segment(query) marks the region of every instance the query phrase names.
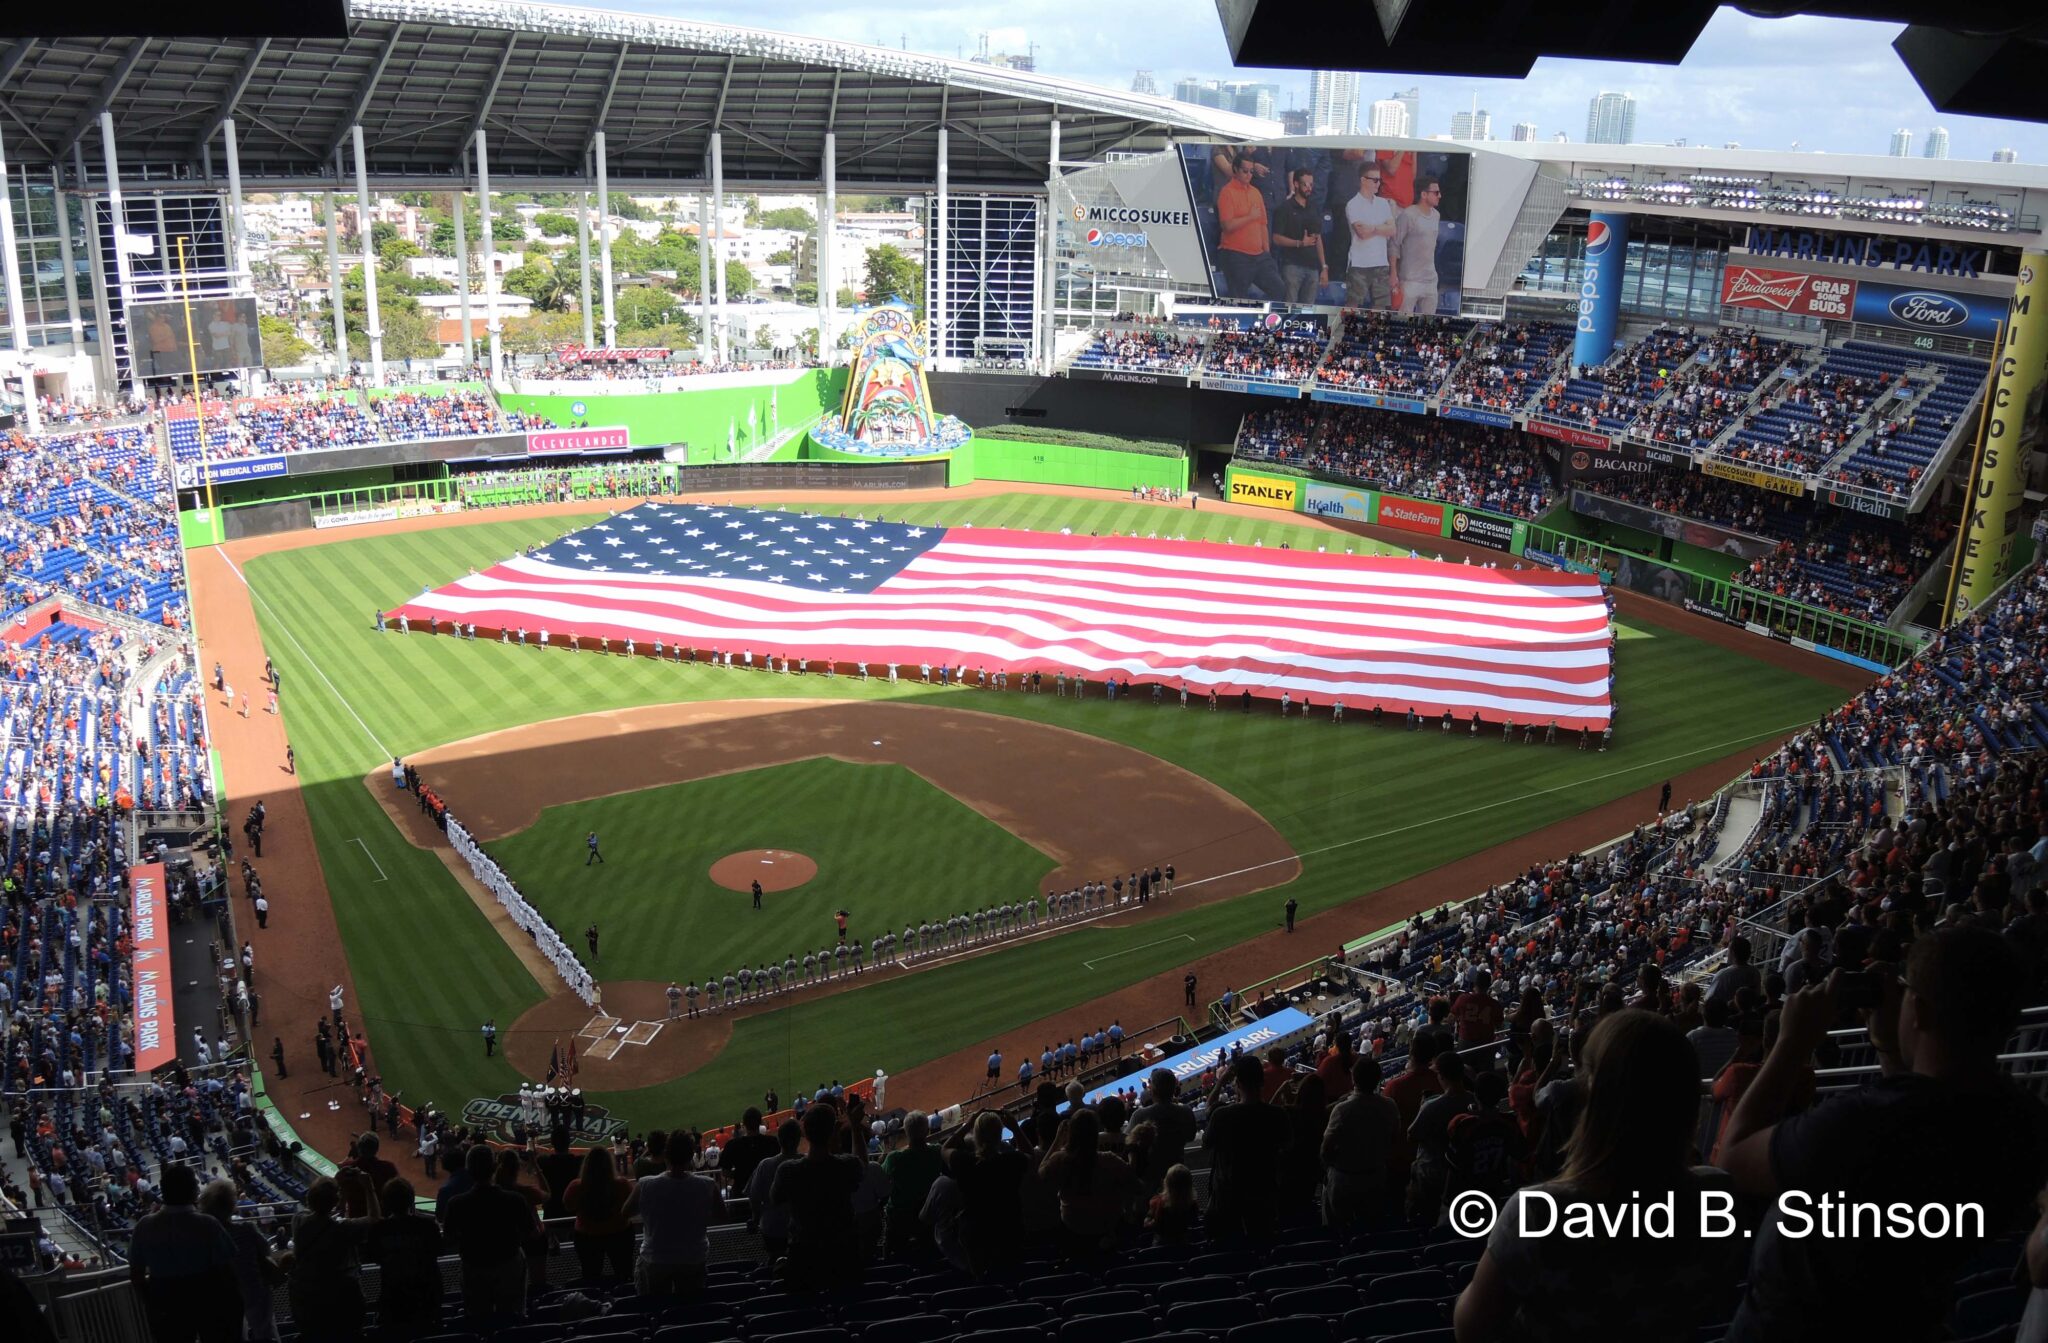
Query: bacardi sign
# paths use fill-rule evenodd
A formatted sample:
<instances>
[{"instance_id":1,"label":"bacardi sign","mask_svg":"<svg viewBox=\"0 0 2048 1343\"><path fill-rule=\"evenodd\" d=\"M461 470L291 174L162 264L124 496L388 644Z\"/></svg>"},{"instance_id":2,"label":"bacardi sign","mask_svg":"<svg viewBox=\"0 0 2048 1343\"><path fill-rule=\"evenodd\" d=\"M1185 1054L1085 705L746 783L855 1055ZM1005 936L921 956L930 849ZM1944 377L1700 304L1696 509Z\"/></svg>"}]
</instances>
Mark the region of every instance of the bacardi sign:
<instances>
[{"instance_id":1,"label":"bacardi sign","mask_svg":"<svg viewBox=\"0 0 2048 1343\"><path fill-rule=\"evenodd\" d=\"M1731 264L1725 271L1721 301L1724 306L1772 310L1793 315L1849 321L1854 311L1857 282L1849 279Z\"/></svg>"}]
</instances>

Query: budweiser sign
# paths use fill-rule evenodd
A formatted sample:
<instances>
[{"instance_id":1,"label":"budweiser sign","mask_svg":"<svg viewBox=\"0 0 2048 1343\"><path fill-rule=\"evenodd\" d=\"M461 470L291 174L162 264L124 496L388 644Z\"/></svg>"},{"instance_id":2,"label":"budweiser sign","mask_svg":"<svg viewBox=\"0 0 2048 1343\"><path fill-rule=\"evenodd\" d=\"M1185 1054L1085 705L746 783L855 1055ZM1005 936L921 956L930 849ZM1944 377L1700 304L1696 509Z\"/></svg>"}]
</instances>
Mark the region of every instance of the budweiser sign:
<instances>
[{"instance_id":1,"label":"budweiser sign","mask_svg":"<svg viewBox=\"0 0 2048 1343\"><path fill-rule=\"evenodd\" d=\"M1726 306L1773 310L1794 315L1848 320L1853 312L1857 283L1853 280L1796 272L1732 265L1725 271L1721 303Z\"/></svg>"}]
</instances>

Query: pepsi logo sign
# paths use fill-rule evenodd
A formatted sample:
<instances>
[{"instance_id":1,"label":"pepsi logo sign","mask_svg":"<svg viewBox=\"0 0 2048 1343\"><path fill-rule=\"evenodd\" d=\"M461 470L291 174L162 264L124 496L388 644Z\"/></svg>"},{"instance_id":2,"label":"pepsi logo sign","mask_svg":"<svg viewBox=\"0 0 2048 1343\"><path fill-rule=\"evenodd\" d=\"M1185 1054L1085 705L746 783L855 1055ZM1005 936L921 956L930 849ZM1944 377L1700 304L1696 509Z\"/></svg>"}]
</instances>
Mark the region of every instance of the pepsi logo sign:
<instances>
[{"instance_id":1,"label":"pepsi logo sign","mask_svg":"<svg viewBox=\"0 0 2048 1343\"><path fill-rule=\"evenodd\" d=\"M1589 258L1598 257L1604 255L1612 243L1613 229L1608 222L1598 219L1589 221L1585 254Z\"/></svg>"},{"instance_id":2,"label":"pepsi logo sign","mask_svg":"<svg viewBox=\"0 0 2048 1343\"><path fill-rule=\"evenodd\" d=\"M1896 295L1887 305L1892 315L1906 325L1935 329L1943 329L1963 324L1969 319L1969 311L1964 304L1946 295L1924 291L1914 291Z\"/></svg>"},{"instance_id":3,"label":"pepsi logo sign","mask_svg":"<svg viewBox=\"0 0 2048 1343\"><path fill-rule=\"evenodd\" d=\"M1085 235L1088 246L1098 248L1142 248L1148 246L1147 234L1141 233L1108 232L1100 229L1090 228Z\"/></svg>"}]
</instances>

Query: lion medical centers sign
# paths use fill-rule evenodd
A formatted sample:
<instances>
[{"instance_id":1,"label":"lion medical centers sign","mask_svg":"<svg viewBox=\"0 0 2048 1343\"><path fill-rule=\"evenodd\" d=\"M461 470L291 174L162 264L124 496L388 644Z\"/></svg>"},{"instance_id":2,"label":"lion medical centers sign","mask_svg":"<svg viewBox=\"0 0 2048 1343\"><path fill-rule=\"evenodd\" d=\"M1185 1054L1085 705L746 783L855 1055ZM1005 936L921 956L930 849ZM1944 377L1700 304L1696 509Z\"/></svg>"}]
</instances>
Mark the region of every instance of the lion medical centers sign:
<instances>
[{"instance_id":1,"label":"lion medical centers sign","mask_svg":"<svg viewBox=\"0 0 2048 1343\"><path fill-rule=\"evenodd\" d=\"M1269 476L1233 471L1228 482L1229 502L1293 512L1297 506L1298 480L1290 477Z\"/></svg>"},{"instance_id":2,"label":"lion medical centers sign","mask_svg":"<svg viewBox=\"0 0 2048 1343\"><path fill-rule=\"evenodd\" d=\"M1724 273L1721 300L1723 306L1774 311L1799 316L1849 321L1854 313L1857 280L1741 265L1730 262Z\"/></svg>"},{"instance_id":3,"label":"lion medical centers sign","mask_svg":"<svg viewBox=\"0 0 2048 1343\"><path fill-rule=\"evenodd\" d=\"M174 983L168 937L169 915L163 863L153 863L130 869L131 984L133 993L135 1069L146 1073L175 1060L177 1052L173 999Z\"/></svg>"}]
</instances>

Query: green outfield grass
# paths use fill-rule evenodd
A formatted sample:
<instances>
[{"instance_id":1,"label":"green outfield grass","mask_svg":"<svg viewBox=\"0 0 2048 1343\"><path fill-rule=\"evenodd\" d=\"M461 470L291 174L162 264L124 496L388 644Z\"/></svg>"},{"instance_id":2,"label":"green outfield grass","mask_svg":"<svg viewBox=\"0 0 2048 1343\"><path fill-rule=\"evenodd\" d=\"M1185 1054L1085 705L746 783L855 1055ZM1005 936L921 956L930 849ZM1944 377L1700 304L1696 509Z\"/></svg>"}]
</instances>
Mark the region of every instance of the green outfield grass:
<instances>
[{"instance_id":1,"label":"green outfield grass","mask_svg":"<svg viewBox=\"0 0 2048 1343\"><path fill-rule=\"evenodd\" d=\"M285 675L284 708L341 932L386 1082L448 1105L509 1090L517 1079L502 1057L481 1058L473 1034L485 1016L507 1024L544 995L439 864L398 837L360 780L392 756L522 723L609 708L682 700L792 695L791 679L373 631L373 611L590 521L588 517L446 526L268 555L248 567L267 648ZM1145 750L1217 782L1264 815L1304 855L1303 873L1288 890L1306 914L1326 909L1808 723L1842 697L1824 684L1634 617L1635 634L1618 645L1619 732L1611 753L1503 746L1499 741L1273 718L904 684L895 698L1050 721ZM641 1124L725 1121L772 1084L782 1093L878 1067L895 1072L1258 935L1278 925L1282 895L1269 891L1149 920L1134 929L1086 929L744 1020L715 1062L684 1080L601 1099ZM1283 519L1251 519L1123 501L1016 495L903 506L883 499L859 511L934 522L1145 532L1315 546L1337 538ZM802 692L825 697L889 697L883 683L807 677ZM1211 837L1192 836L1174 859L1184 877L1200 874ZM667 973L704 972L701 956ZM1474 894L1445 888L1431 902Z\"/></svg>"},{"instance_id":2,"label":"green outfield grass","mask_svg":"<svg viewBox=\"0 0 2048 1343\"><path fill-rule=\"evenodd\" d=\"M490 849L555 926L573 933L599 921L602 979L690 981L830 948L836 940L834 911L851 910L853 935L863 937L940 915L985 906L994 890L1035 891L1055 861L904 767L818 759L546 808L533 826L490 844ZM767 895L759 912L748 898L709 879L710 866L731 853L754 849L793 849L817 863L817 875L801 887ZM589 864L584 839L592 829L600 834L604 864Z\"/></svg>"}]
</instances>

